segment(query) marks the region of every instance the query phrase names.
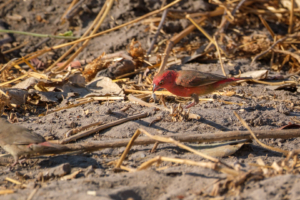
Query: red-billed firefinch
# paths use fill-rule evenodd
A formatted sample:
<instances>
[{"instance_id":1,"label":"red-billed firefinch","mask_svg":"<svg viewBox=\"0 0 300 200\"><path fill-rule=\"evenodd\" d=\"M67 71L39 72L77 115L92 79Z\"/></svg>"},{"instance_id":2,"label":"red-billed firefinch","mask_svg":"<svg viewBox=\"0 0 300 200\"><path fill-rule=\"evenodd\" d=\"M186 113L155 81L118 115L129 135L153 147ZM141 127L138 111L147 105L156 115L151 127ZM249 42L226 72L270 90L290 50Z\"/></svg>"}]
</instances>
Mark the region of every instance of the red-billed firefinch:
<instances>
[{"instance_id":1,"label":"red-billed firefinch","mask_svg":"<svg viewBox=\"0 0 300 200\"><path fill-rule=\"evenodd\" d=\"M220 75L200 72L199 71L189 70L176 71L172 70L167 70L159 73L153 78L153 92L160 88L165 88L170 92L178 96L185 97L192 97L194 101L189 105L185 108L189 108L199 103L199 95L203 95L211 93L216 90L219 90L233 82L248 78L228 78L224 76Z\"/></svg>"}]
</instances>

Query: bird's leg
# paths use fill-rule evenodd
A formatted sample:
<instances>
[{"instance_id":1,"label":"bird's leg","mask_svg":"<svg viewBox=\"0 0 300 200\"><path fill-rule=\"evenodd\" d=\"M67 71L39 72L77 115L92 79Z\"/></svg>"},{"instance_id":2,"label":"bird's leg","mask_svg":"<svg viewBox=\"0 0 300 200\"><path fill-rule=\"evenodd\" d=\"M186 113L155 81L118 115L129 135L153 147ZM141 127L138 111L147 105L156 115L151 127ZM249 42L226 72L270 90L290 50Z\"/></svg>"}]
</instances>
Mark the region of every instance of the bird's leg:
<instances>
[{"instance_id":1,"label":"bird's leg","mask_svg":"<svg viewBox=\"0 0 300 200\"><path fill-rule=\"evenodd\" d=\"M27 160L26 156L24 159L24 157L20 159L18 157L14 157L14 163L10 166L12 167L16 166L18 164L22 165L23 162Z\"/></svg>"},{"instance_id":2,"label":"bird's leg","mask_svg":"<svg viewBox=\"0 0 300 200\"><path fill-rule=\"evenodd\" d=\"M19 157L15 155L13 156L14 158L14 163L10 166L13 167L17 165L17 164L21 164L19 160Z\"/></svg>"},{"instance_id":3,"label":"bird's leg","mask_svg":"<svg viewBox=\"0 0 300 200\"><path fill-rule=\"evenodd\" d=\"M199 98L197 94L193 93L191 96L193 100L193 102L187 106L186 105L186 109L187 109L199 103Z\"/></svg>"},{"instance_id":4,"label":"bird's leg","mask_svg":"<svg viewBox=\"0 0 300 200\"><path fill-rule=\"evenodd\" d=\"M27 158L22 158L21 160L17 157L14 158L14 163L10 165L9 169L6 171L12 171L13 168L18 164L22 165L23 162L27 160Z\"/></svg>"}]
</instances>

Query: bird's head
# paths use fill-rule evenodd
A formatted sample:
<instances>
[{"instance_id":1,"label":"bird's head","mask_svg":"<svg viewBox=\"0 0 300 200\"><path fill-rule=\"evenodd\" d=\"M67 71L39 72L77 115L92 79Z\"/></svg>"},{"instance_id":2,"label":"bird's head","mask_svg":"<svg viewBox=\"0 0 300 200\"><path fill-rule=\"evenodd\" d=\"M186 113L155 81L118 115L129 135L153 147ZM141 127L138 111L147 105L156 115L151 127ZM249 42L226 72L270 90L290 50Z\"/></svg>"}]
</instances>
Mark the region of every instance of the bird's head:
<instances>
[{"instance_id":1,"label":"bird's head","mask_svg":"<svg viewBox=\"0 0 300 200\"><path fill-rule=\"evenodd\" d=\"M154 92L160 88L167 88L173 86L176 78L177 76L177 72L172 70L167 70L162 72L161 72L156 75L153 79L153 92Z\"/></svg>"}]
</instances>

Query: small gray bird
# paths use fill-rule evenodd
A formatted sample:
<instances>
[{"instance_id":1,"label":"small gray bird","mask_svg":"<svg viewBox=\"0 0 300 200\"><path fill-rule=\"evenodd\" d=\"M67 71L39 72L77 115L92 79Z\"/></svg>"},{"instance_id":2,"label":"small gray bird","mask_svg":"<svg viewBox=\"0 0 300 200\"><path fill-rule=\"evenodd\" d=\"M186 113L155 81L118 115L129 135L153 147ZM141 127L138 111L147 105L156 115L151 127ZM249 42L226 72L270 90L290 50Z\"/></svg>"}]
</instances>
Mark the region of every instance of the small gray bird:
<instances>
[{"instance_id":1,"label":"small gray bird","mask_svg":"<svg viewBox=\"0 0 300 200\"><path fill-rule=\"evenodd\" d=\"M53 144L46 141L44 137L29 130L19 125L9 123L6 119L0 117L0 145L4 150L12 155L14 159L13 167L18 163L20 156L29 157L34 154L40 154L38 155L44 154L57 153L60 151L66 151L69 149L65 146L57 144Z\"/></svg>"}]
</instances>

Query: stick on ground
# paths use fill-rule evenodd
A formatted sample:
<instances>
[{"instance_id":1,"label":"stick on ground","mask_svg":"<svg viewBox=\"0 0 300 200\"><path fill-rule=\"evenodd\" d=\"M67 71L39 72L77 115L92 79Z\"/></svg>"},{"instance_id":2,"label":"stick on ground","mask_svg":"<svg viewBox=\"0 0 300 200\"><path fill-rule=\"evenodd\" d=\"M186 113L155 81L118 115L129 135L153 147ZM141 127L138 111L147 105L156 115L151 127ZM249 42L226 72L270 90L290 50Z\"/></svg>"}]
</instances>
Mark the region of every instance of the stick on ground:
<instances>
[{"instance_id":1,"label":"stick on ground","mask_svg":"<svg viewBox=\"0 0 300 200\"><path fill-rule=\"evenodd\" d=\"M72 136L68 138L63 139L60 143L63 144L70 143L68 142L74 141L83 137L85 137L102 130L113 126L118 125L125 122L141 118L147 117L148 115L148 113L144 113L140 114L132 116L122 119L106 124L98 127L94 129L83 132Z\"/></svg>"},{"instance_id":2,"label":"stick on ground","mask_svg":"<svg viewBox=\"0 0 300 200\"><path fill-rule=\"evenodd\" d=\"M177 141L184 142L196 142L200 143L207 142L216 142L233 140L246 139L252 139L251 135L249 131L229 131L227 132L206 133L202 134L190 134L186 133L182 134L168 134L166 133L165 137L170 137ZM106 148L110 148L125 147L131 139L117 139L115 140L108 140L104 141L90 142L81 144L79 143L69 144L65 145L70 149L76 151L80 150L85 151L93 151ZM271 138L278 138L287 139L291 138L300 137L300 129L291 129L289 130L264 130L254 131L254 133L258 139ZM140 137L134 141L133 145L147 145L156 143L157 141L153 139L146 137Z\"/></svg>"}]
</instances>

